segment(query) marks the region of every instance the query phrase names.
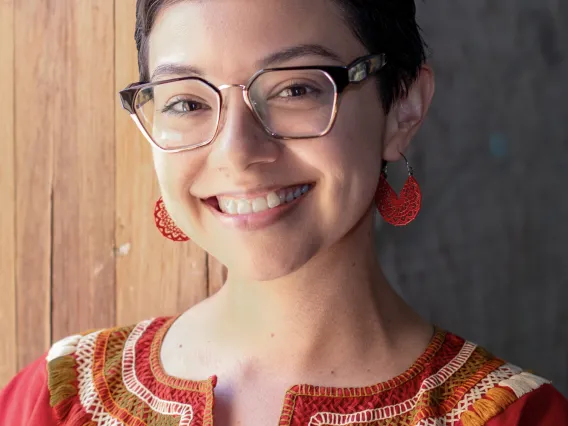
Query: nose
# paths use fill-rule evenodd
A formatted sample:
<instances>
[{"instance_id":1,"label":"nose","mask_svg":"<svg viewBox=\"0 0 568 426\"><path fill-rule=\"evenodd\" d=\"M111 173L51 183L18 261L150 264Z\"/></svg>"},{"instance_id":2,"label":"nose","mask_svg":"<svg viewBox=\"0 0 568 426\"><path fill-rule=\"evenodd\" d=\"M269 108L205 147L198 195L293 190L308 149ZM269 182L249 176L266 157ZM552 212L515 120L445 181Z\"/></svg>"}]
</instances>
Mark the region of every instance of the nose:
<instances>
[{"instance_id":1,"label":"nose","mask_svg":"<svg viewBox=\"0 0 568 426\"><path fill-rule=\"evenodd\" d=\"M264 130L261 125L256 119L242 96L238 96L239 91L243 93L243 86L237 85L225 86L222 114L218 132L215 139L212 143L212 149L209 156L210 165L221 170L240 172L244 171L255 165L275 162L280 152L280 142L270 137Z\"/></svg>"}]
</instances>

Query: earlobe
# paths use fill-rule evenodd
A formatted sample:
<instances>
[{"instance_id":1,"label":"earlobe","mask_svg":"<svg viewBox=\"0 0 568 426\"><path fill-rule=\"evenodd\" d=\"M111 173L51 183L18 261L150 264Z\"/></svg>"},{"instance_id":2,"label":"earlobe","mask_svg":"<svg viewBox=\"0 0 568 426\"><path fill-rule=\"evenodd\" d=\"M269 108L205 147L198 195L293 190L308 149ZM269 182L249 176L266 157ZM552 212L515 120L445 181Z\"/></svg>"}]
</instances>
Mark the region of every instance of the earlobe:
<instances>
[{"instance_id":1,"label":"earlobe","mask_svg":"<svg viewBox=\"0 0 568 426\"><path fill-rule=\"evenodd\" d=\"M385 131L383 154L385 160L390 162L399 160L401 158L400 153L404 153L423 122L429 108L434 92L434 78L432 69L428 66L424 65L421 70L420 75L408 91L406 96L395 103L392 108L387 117L387 125Z\"/></svg>"}]
</instances>

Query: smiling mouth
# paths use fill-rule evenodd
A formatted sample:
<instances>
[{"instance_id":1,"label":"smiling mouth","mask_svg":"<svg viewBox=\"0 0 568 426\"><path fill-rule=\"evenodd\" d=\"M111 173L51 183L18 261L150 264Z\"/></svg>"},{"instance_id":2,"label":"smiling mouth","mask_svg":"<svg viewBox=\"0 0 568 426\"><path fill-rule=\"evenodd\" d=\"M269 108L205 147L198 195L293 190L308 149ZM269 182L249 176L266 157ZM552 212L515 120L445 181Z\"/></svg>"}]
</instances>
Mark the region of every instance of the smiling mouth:
<instances>
[{"instance_id":1,"label":"smiling mouth","mask_svg":"<svg viewBox=\"0 0 568 426\"><path fill-rule=\"evenodd\" d=\"M308 193L314 188L315 184L311 183L306 183L286 188L276 191L272 191L262 196L252 199L237 199L228 197L220 196L211 197L203 201L215 209L223 214L231 216L241 216L264 212L292 202L302 197Z\"/></svg>"}]
</instances>

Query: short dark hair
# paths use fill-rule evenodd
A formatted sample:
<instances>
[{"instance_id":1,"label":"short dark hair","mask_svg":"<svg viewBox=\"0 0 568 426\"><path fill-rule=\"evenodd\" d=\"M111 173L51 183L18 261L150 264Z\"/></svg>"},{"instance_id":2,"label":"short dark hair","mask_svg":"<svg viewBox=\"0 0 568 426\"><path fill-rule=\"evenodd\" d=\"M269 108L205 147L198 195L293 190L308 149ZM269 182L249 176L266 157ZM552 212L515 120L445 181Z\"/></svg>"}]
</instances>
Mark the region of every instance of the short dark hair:
<instances>
[{"instance_id":1,"label":"short dark hair","mask_svg":"<svg viewBox=\"0 0 568 426\"><path fill-rule=\"evenodd\" d=\"M420 29L416 22L416 8L414 0L330 0L337 5L349 27L370 53L386 53L387 64L379 74L379 91L384 111L388 112L398 99L405 97L408 89L419 75L420 69L426 60L426 45L420 33ZM148 67L148 40L158 13L162 8L185 0L137 0L135 40L138 51L138 62L141 81L148 81L150 77Z\"/></svg>"}]
</instances>

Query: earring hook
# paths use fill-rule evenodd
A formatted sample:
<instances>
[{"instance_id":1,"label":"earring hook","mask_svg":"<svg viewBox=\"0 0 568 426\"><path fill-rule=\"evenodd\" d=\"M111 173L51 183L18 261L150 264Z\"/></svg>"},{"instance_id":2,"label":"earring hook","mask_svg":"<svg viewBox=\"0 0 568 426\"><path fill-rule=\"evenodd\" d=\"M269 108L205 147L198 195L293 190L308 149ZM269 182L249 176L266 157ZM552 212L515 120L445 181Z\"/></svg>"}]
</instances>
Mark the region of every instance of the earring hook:
<instances>
[{"instance_id":1,"label":"earring hook","mask_svg":"<svg viewBox=\"0 0 568 426\"><path fill-rule=\"evenodd\" d=\"M413 168L411 167L407 158L403 153L399 151L399 153L402 157L404 160L406 164L409 176L413 176ZM382 173L386 176L384 177L388 177L387 170L388 161L384 160L383 161Z\"/></svg>"},{"instance_id":2,"label":"earring hook","mask_svg":"<svg viewBox=\"0 0 568 426\"><path fill-rule=\"evenodd\" d=\"M406 163L407 168L409 175L409 176L413 176L413 169L410 165L408 160L405 155L401 152L399 150L399 154L402 156Z\"/></svg>"}]
</instances>

